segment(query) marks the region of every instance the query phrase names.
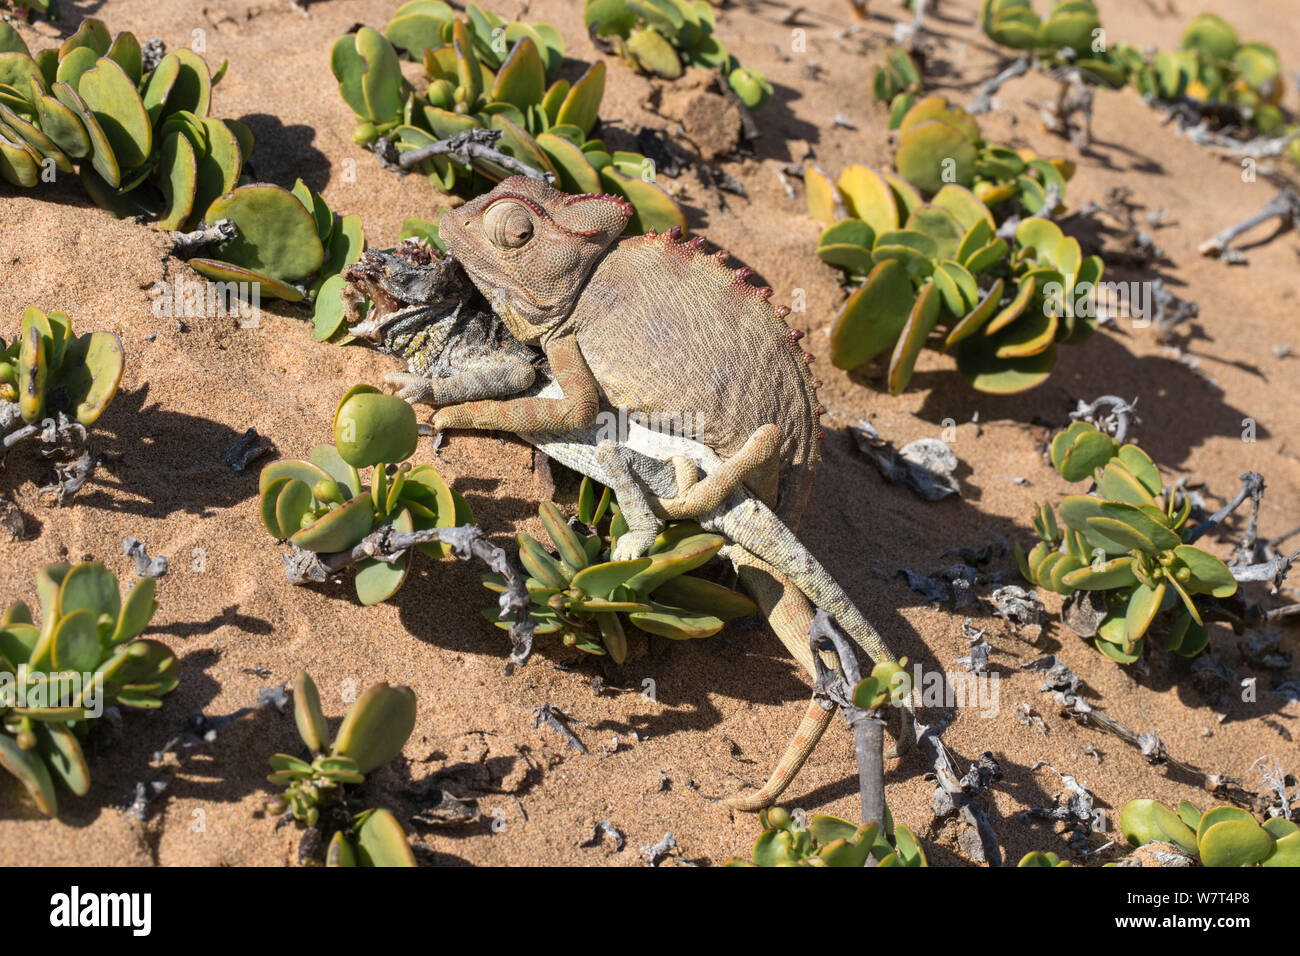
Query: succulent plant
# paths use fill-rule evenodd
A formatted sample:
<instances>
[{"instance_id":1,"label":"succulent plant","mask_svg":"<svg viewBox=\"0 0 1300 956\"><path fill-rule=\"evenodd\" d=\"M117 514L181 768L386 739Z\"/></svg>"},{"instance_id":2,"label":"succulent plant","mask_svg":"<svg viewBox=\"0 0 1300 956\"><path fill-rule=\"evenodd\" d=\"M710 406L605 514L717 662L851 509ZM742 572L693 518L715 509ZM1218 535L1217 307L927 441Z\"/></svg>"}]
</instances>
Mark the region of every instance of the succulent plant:
<instances>
[{"instance_id":1,"label":"succulent plant","mask_svg":"<svg viewBox=\"0 0 1300 956\"><path fill-rule=\"evenodd\" d=\"M893 823L891 815L886 807L883 828L877 823L855 824L845 819L829 815L815 814L808 818L806 826L801 826L794 816L779 806L759 812L764 830L755 843L751 861L729 860L726 866L808 866L863 867L873 855L882 867L928 867L928 861L916 836L906 825Z\"/></svg>"},{"instance_id":2,"label":"succulent plant","mask_svg":"<svg viewBox=\"0 0 1300 956\"><path fill-rule=\"evenodd\" d=\"M202 275L221 282L258 282L260 295L294 301L315 295L324 281L359 256L363 242L359 216L338 217L299 180L292 193L275 185L246 182L245 164L253 148L253 134L243 122L210 117L212 89L225 73L225 62L212 75L202 57L188 49L166 54L147 72L140 42L128 31L112 36L101 20L90 18L58 48L31 55L24 41L8 24L0 23L0 177L18 186L34 187L77 172L94 202L118 216L150 217L163 229L182 230L227 219L235 225L237 234L216 244L211 256L189 260Z\"/></svg>"},{"instance_id":3,"label":"succulent plant","mask_svg":"<svg viewBox=\"0 0 1300 956\"><path fill-rule=\"evenodd\" d=\"M390 762L400 754L414 728L416 717L416 696L409 688L382 683L372 686L352 705L331 742L317 687L311 677L302 670L294 681L294 713L298 732L311 757L310 762L287 754L276 754L269 759L273 771L267 781L286 788L268 807L273 813L291 813L294 818L312 828L327 823L336 825L327 850L327 866L415 866L415 861L400 825L387 809L360 809L347 787L365 782L365 775Z\"/></svg>"},{"instance_id":4,"label":"succulent plant","mask_svg":"<svg viewBox=\"0 0 1300 956\"><path fill-rule=\"evenodd\" d=\"M512 159L554 177L558 187L572 193L607 192L626 198L635 210L628 229L635 233L652 228L662 231L685 224L682 211L653 180L653 166L643 154L610 150L590 133L597 122L605 83L605 64L597 61L575 82L548 79L563 60L563 43L557 31L547 25L509 24L471 4L461 18L437 0L417 0L400 8L384 34L365 27L336 41L330 59L342 96L358 117L353 140L366 145L386 136L402 154L471 130L493 130L501 135L495 148ZM434 155L417 165L440 191L472 196L486 191L512 172L489 160L476 158L469 169L448 155ZM427 89L418 93L402 76L397 47L423 59Z\"/></svg>"},{"instance_id":5,"label":"succulent plant","mask_svg":"<svg viewBox=\"0 0 1300 956\"><path fill-rule=\"evenodd\" d=\"M411 465L407 460L416 450L418 435L414 410L408 403L366 384L349 389L338 405L334 419L335 444L314 446L307 460L278 460L262 468L259 480L262 523L274 537L304 551L330 555L351 550L374 531L386 525L405 533L474 523L469 503L449 486L430 464ZM388 600L405 582L410 560L409 551L391 562L372 557L356 564L355 587L360 600L366 606ZM415 545L434 560L446 556L449 546L433 541ZM362 483L362 468L373 468L370 487Z\"/></svg>"},{"instance_id":6,"label":"succulent plant","mask_svg":"<svg viewBox=\"0 0 1300 956\"><path fill-rule=\"evenodd\" d=\"M1017 867L1048 867L1055 868L1072 866L1069 861L1061 860L1057 854L1051 852L1033 851L1028 853L1018 862Z\"/></svg>"},{"instance_id":7,"label":"succulent plant","mask_svg":"<svg viewBox=\"0 0 1300 956\"><path fill-rule=\"evenodd\" d=\"M1030 0L985 0L980 15L985 34L1001 45L1033 53L1048 66L1068 64L1078 69L1084 78L1115 87L1122 86L1127 79L1133 48L1107 44L1096 6L1087 0L1061 0L1052 7L1046 17L1040 19Z\"/></svg>"},{"instance_id":8,"label":"succulent plant","mask_svg":"<svg viewBox=\"0 0 1300 956\"><path fill-rule=\"evenodd\" d=\"M754 613L758 608L747 597L715 583L687 574L710 560L725 543L722 536L704 533L695 522L670 522L643 558L625 561L599 560L611 552L626 524L607 490L585 478L580 489L578 520L598 529L591 535L581 534L566 522L554 502L543 503L538 513L557 554L551 554L538 540L523 532L517 536L520 560L525 569L537 634L560 633L564 643L587 653L610 656L617 664L626 660L628 649L626 635L620 615L626 615L631 624L646 633L681 640L710 637L722 629L725 623ZM502 594L507 582L495 572L483 577L485 587ZM503 630L510 622L499 620L500 609L494 605L481 613ZM598 527L607 516L609 520L607 539Z\"/></svg>"},{"instance_id":9,"label":"succulent plant","mask_svg":"<svg viewBox=\"0 0 1300 956\"><path fill-rule=\"evenodd\" d=\"M732 90L750 110L760 109L771 100L773 89L761 72L743 67L722 45L715 35L715 11L705 0L586 0L584 20L589 33L612 41L616 52L624 62L637 71L670 79L679 78L687 67L700 67L721 71Z\"/></svg>"},{"instance_id":10,"label":"succulent plant","mask_svg":"<svg viewBox=\"0 0 1300 956\"><path fill-rule=\"evenodd\" d=\"M225 219L236 227L234 237L213 244L209 255L188 259L189 266L214 281L257 283L260 295L292 301L317 299L326 282L359 258L365 246L360 215L338 216L326 202L299 179L291 191L272 184L256 183L242 185L212 201L203 218L209 227Z\"/></svg>"},{"instance_id":11,"label":"succulent plant","mask_svg":"<svg viewBox=\"0 0 1300 956\"><path fill-rule=\"evenodd\" d=\"M1300 827L1294 822L1278 817L1268 819L1261 825L1251 813L1233 806L1220 806L1203 813L1191 803L1182 801L1176 811L1154 800L1138 799L1126 804L1121 814L1120 829L1127 841L1136 848L1155 841L1170 844L1186 855L1196 858L1206 867L1300 867Z\"/></svg>"},{"instance_id":12,"label":"succulent plant","mask_svg":"<svg viewBox=\"0 0 1300 956\"><path fill-rule=\"evenodd\" d=\"M65 313L56 311L47 315L37 308L27 308L24 314L19 336L8 345L0 337L0 408L6 403L17 405L19 414L13 421L34 424L56 415L69 415L82 425L89 426L97 420L115 396L123 372L124 362L121 342L114 333L96 332L74 335L69 317Z\"/></svg>"},{"instance_id":13,"label":"succulent plant","mask_svg":"<svg viewBox=\"0 0 1300 956\"><path fill-rule=\"evenodd\" d=\"M1132 663L1141 657L1145 637L1162 615L1170 622L1163 628L1163 648L1189 658L1202 652L1210 637L1197 601L1232 596L1238 585L1228 567L1213 555L1187 542L1190 501L1163 490L1159 472L1149 456L1134 444L1122 444L1087 422L1077 421L1054 437L1051 447L1051 462L1066 481L1092 480L1096 485L1090 494L1066 496L1055 509L1044 503L1034 516L1033 524L1039 540L1027 554L1017 543L1015 551L1021 574L1034 585L1069 597L1077 591L1101 591L1106 613L1093 636L1097 649L1117 662Z\"/></svg>"},{"instance_id":14,"label":"succulent plant","mask_svg":"<svg viewBox=\"0 0 1300 956\"><path fill-rule=\"evenodd\" d=\"M1049 189L1055 185L1059 202L1063 204L1066 184L1075 171L1074 165L1062 159L1046 159L1027 149L1015 150L1007 146L986 141L977 120L959 105L950 104L946 98L934 94L917 100L890 122L899 134L894 162L900 176L924 195L934 195L948 183L970 188L981 201L1004 215L1018 208L1031 215L1038 214L1047 201Z\"/></svg>"},{"instance_id":15,"label":"succulent plant","mask_svg":"<svg viewBox=\"0 0 1300 956\"><path fill-rule=\"evenodd\" d=\"M1031 51L1048 68L1067 64L1077 69L1082 78L1117 88L1130 81L1143 97L1172 102L1184 99L1235 106L1250 131L1268 136L1297 130L1279 105L1285 86L1279 54L1269 45L1256 41L1242 43L1235 28L1222 17L1210 12L1195 15L1184 30L1179 50L1159 50L1150 55L1127 43L1107 44L1095 6L1085 0L1062 0L1041 20L1029 0L985 0L981 17L985 33L996 42L1016 50ZM1300 145L1290 152L1300 162Z\"/></svg>"},{"instance_id":16,"label":"succulent plant","mask_svg":"<svg viewBox=\"0 0 1300 956\"><path fill-rule=\"evenodd\" d=\"M48 16L51 21L59 20L57 5L48 0L9 0L9 5L30 20L35 14L42 14Z\"/></svg>"},{"instance_id":17,"label":"succulent plant","mask_svg":"<svg viewBox=\"0 0 1300 956\"><path fill-rule=\"evenodd\" d=\"M890 108L889 129L896 129L904 116L915 103L923 88L921 71L907 50L895 44L886 55L884 65L875 72L873 79L873 93L877 99L889 104Z\"/></svg>"},{"instance_id":18,"label":"succulent plant","mask_svg":"<svg viewBox=\"0 0 1300 956\"><path fill-rule=\"evenodd\" d=\"M812 215L826 219L845 209L849 215L834 222L821 234L817 254L822 260L844 270L858 285L843 305L831 329L831 358L835 366L850 371L891 350L885 386L897 396L909 385L920 350L933 339L935 347L955 355L960 373L979 391L1003 394L1022 392L1045 381L1055 363L1058 344L1077 344L1087 339L1097 327L1092 293L1104 270L1099 256L1082 257L1079 244L1048 219L1032 217L1021 220L1010 243L998 235L994 214L972 191L955 183L944 184L927 203L904 179L860 165L849 166L835 183L814 167L805 176Z\"/></svg>"},{"instance_id":19,"label":"succulent plant","mask_svg":"<svg viewBox=\"0 0 1300 956\"><path fill-rule=\"evenodd\" d=\"M1203 12L1192 19L1183 33L1180 51L1158 51L1150 62L1134 60L1133 82L1142 95L1164 100L1176 100L1182 97L1208 103L1228 103L1239 108L1247 122L1260 133L1274 134L1286 125L1286 116L1279 107L1285 86L1280 58L1272 46L1256 41L1242 43L1236 30L1219 15Z\"/></svg>"},{"instance_id":20,"label":"succulent plant","mask_svg":"<svg viewBox=\"0 0 1300 956\"><path fill-rule=\"evenodd\" d=\"M165 54L152 70L145 72L141 43L128 31L112 35L102 21L89 17L59 48L42 50L33 57L20 37L6 25L0 26L0 127L0 176L16 185L31 187L77 171L93 201L120 216L153 215L164 228L173 229L197 222L211 202L236 186L253 142L250 130L237 120L218 120L209 115L212 88L226 71L224 62L213 75L202 57L188 49Z\"/></svg>"},{"instance_id":21,"label":"succulent plant","mask_svg":"<svg viewBox=\"0 0 1300 956\"><path fill-rule=\"evenodd\" d=\"M144 577L122 596L115 576L98 562L71 565L61 564L45 567L35 577L42 612L39 627L25 602L13 603L0 619L0 765L24 784L40 811L52 817L58 811L56 784L80 797L87 794L91 780L80 742L107 706L155 710L178 683L178 661L163 643L140 638L157 608L154 579Z\"/></svg>"}]
</instances>

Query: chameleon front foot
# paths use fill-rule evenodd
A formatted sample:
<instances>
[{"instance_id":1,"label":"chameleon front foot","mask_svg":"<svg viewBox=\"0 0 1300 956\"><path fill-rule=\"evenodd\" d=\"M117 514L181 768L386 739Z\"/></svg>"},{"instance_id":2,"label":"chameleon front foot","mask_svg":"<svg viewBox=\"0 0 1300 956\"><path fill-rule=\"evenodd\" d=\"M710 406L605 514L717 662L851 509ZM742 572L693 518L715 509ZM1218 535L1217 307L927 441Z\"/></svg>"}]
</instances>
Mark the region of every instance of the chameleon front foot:
<instances>
[{"instance_id":1,"label":"chameleon front foot","mask_svg":"<svg viewBox=\"0 0 1300 956\"><path fill-rule=\"evenodd\" d=\"M425 377L414 373L395 371L385 374L383 381L385 386L389 389L398 397L412 404L428 403L433 391L430 381Z\"/></svg>"}]
</instances>

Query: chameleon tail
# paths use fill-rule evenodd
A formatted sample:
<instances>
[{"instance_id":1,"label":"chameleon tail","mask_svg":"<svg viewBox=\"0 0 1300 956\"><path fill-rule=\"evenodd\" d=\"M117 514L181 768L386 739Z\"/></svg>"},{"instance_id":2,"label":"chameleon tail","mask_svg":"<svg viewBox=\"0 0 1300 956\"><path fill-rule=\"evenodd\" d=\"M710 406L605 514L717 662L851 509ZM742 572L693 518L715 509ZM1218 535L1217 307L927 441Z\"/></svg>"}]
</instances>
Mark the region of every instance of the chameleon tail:
<instances>
[{"instance_id":1,"label":"chameleon tail","mask_svg":"<svg viewBox=\"0 0 1300 956\"><path fill-rule=\"evenodd\" d=\"M719 519L710 523L766 566L770 574L793 583L811 602L834 616L836 621L864 650L875 663L896 660L878 633L838 584L788 527L759 502L748 499L724 512ZM915 697L910 692L901 711L902 725L896 746L887 753L891 757L900 756L908 750L915 739ZM812 673L810 652L804 640L801 653L787 643L793 653Z\"/></svg>"},{"instance_id":2,"label":"chameleon tail","mask_svg":"<svg viewBox=\"0 0 1300 956\"><path fill-rule=\"evenodd\" d=\"M807 712L773 772L760 790L731 797L723 801L725 805L743 812L756 812L772 805L793 780L829 725L834 713L833 708L827 711L815 697L810 704Z\"/></svg>"},{"instance_id":3,"label":"chameleon tail","mask_svg":"<svg viewBox=\"0 0 1300 956\"><path fill-rule=\"evenodd\" d=\"M726 552L735 565L743 587L752 595L772 628L789 651L812 674L814 662L806 634L813 617L813 609L804 595L788 578L759 559L739 548L731 548ZM813 698L807 712L773 772L760 790L728 798L723 803L742 812L756 812L771 805L789 785L802 767L830 723L835 710L822 708L820 700Z\"/></svg>"}]
</instances>

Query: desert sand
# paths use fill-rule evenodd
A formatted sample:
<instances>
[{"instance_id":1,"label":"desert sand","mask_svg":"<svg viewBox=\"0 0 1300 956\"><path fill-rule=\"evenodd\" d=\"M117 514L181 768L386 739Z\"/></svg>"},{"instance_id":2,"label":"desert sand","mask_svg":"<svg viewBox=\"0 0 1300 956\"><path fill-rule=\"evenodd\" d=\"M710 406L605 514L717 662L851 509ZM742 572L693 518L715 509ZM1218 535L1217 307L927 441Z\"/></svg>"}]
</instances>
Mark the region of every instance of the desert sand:
<instances>
[{"instance_id":1,"label":"desert sand","mask_svg":"<svg viewBox=\"0 0 1300 956\"><path fill-rule=\"evenodd\" d=\"M730 812L715 799L761 783L802 714L810 682L760 621L743 622L708 640L680 644L633 634L631 658L620 670L541 639L531 662L508 668L508 640L477 613L490 602L476 565L423 562L391 604L363 609L348 585L295 588L284 583L280 551L258 521L256 467L236 474L221 459L250 426L292 458L329 439L334 404L350 384L379 381L392 361L362 348L315 343L302 308L269 303L255 328L226 317L160 318L152 311L152 284L191 276L159 233L96 209L75 184L50 195L0 185L0 323L11 336L26 306L66 310L79 328L116 331L128 356L123 388L94 433L105 461L95 480L60 508L38 493L43 466L15 453L0 483L27 519L23 537L0 548L0 603L35 599L32 572L45 563L100 558L125 581L135 574L121 544L131 534L170 560L150 633L179 655L182 683L155 714L132 713L90 753L93 786L87 797L63 799L59 820L39 818L16 783L0 779L0 864L283 865L296 861L298 831L265 815L267 756L299 748L291 714L264 709L183 754L144 823L113 806L161 771L150 760L197 710L212 718L254 703L260 690L308 669L321 689L326 715L340 719L351 696L378 680L408 684L419 696L419 720L402 759L371 776L368 793L395 811L427 863L486 865L645 865L641 848L672 832L678 847L663 864L719 863L747 852L760 829L755 816ZM1044 458L1043 441L1081 400L1108 393L1138 400L1137 438L1172 480L1200 481L1213 508L1234 494L1245 470L1267 477L1260 533L1272 537L1300 526L1300 409L1295 393L1297 330L1300 240L1261 228L1244 267L1200 257L1197 243L1262 206L1276 187L1185 141L1131 90L1099 93L1090 155L1045 132L1025 98L1049 95L1052 84L1033 74L1003 87L1000 109L981 120L989 136L1078 163L1066 200L1074 208L1125 187L1141 214L1165 209L1165 225L1150 230L1165 256L1146 270L1114 268L1113 278L1147 281L1157 276L1201 312L1177 330L1178 350L1124 322L1063 353L1053 377L1032 392L1003 400L973 392L936 351L924 352L911 390L895 400L819 360L826 429L824 460L800 534L897 651L930 668L953 668L968 648L963 621L988 630L1001 704L990 717L973 708L923 710L923 721L951 720L943 736L961 770L990 750L1004 773L991 789L992 824L1010 864L1032 848L1070 855L1059 824L1018 814L1055 803L1069 774L1090 789L1111 820L1092 845L1118 838L1118 810L1137 796L1213 805L1195 773L1152 764L1116 738L1063 718L1024 663L1054 652L1080 676L1083 699L1139 732L1155 732L1180 763L1263 787L1255 760L1269 753L1300 774L1300 704L1271 689L1296 671L1264 671L1242 658L1230 628L1213 627L1212 650L1239 678L1258 677L1258 699L1158 653L1148 668L1119 668L1052 618L1032 645L981 606L928 603L898 572L937 573L949 549L993 547L977 594L1019 578L1000 541L1030 541L1030 509L1070 490ZM892 154L884 108L869 92L899 5L878 1L860 22L846 0L809 0L791 24L784 2L727 3L717 32L744 64L763 70L776 89L751 155L720 161L746 195L717 192L687 170L675 182L692 228L754 270L781 303L801 293L807 308L788 317L817 354L843 296L839 274L812 255L820 226L808 217L799 180L788 195L780 170L811 157L833 175L852 161L888 168ZM328 70L329 44L357 22L381 28L399 3L321 0L304 14L283 0L112 0L92 5L64 2L65 19L18 27L33 50L54 44L91 11L111 27L187 46L201 29L208 63L231 62L214 95L213 115L240 118L256 133L255 177L288 187L300 176L340 213L360 213L371 246L393 245L406 216L430 217L449 201L418 176L400 180L350 140L354 121ZM541 534L536 507L550 492L528 446L507 436L452 434L440 453L419 449L470 500L479 524L505 545L519 529ZM1128 42L1172 47L1190 15L1214 9L1300 67L1300 21L1290 0L1101 2L1106 29ZM921 437L945 437L960 460L961 496L930 504L880 476L848 431L864 419L897 446ZM964 103L999 58L974 24L977 0L946 0L927 24L928 86ZM839 720L781 802L787 807L852 816L859 810L851 736ZM915 753L886 765L891 812L919 834L934 865L970 865L952 826L933 825L927 760ZM605 137L629 146L641 126L675 130L649 107L656 86L610 60ZM585 36L577 0L489 3L506 17L553 22L567 42L566 77L601 55ZM477 801L478 819L447 826L409 823L444 791ZM590 753L578 754L533 715L545 703L565 713ZM1225 558L1246 514L1206 545ZM557 500L572 507L577 481L556 469ZM621 830L625 846L590 839L602 819ZM1098 864L1124 855L1112 848L1080 862ZM792 52L793 29L806 31L806 52ZM1294 81L1284 103L1300 110Z\"/></svg>"}]
</instances>

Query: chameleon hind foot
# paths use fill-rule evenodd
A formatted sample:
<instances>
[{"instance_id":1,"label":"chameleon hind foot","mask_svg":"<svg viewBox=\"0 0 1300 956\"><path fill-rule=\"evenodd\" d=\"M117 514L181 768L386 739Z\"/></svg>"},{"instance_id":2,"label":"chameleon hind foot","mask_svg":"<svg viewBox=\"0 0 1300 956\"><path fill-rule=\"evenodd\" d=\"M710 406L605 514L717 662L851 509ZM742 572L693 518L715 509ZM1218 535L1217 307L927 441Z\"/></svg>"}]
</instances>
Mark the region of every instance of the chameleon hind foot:
<instances>
[{"instance_id":1,"label":"chameleon hind foot","mask_svg":"<svg viewBox=\"0 0 1300 956\"><path fill-rule=\"evenodd\" d=\"M706 476L700 478L694 464L682 456L673 456L677 487L677 495L669 499L660 499L658 503L665 519L674 520L697 518L720 507L733 492L742 485L753 483L762 486L770 483L768 479L780 467L781 430L773 423L757 428L739 450Z\"/></svg>"},{"instance_id":2,"label":"chameleon hind foot","mask_svg":"<svg viewBox=\"0 0 1300 956\"><path fill-rule=\"evenodd\" d=\"M639 485L626 462L613 442L606 440L597 445L596 458L610 478L610 486L620 506L628 530L616 540L611 559L615 561L635 560L646 554L661 529L661 523L651 508L644 489Z\"/></svg>"}]
</instances>

